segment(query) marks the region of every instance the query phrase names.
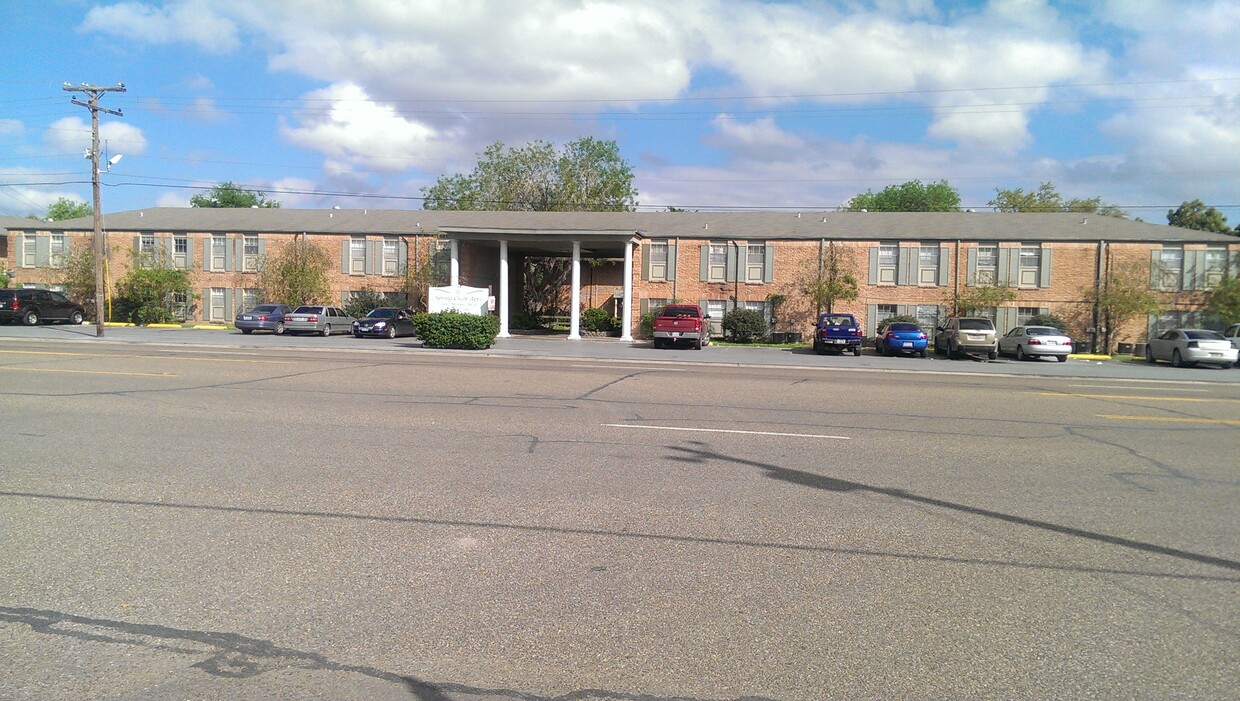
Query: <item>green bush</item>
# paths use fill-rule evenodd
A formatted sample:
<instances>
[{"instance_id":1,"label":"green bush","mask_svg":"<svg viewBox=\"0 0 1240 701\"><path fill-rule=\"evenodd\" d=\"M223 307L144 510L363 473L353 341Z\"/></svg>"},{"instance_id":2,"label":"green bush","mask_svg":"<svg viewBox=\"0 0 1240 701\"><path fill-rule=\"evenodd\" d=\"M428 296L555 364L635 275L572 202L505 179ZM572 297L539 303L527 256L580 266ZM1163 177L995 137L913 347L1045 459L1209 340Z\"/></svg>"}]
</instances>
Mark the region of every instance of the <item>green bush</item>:
<instances>
[{"instance_id":1,"label":"green bush","mask_svg":"<svg viewBox=\"0 0 1240 701\"><path fill-rule=\"evenodd\" d=\"M600 308L591 308L586 310L582 313L581 320L581 326L583 331L602 332L610 332L618 328L620 324L620 320L612 316L607 311Z\"/></svg>"},{"instance_id":2,"label":"green bush","mask_svg":"<svg viewBox=\"0 0 1240 701\"><path fill-rule=\"evenodd\" d=\"M521 312L511 316L510 323L510 328L514 329L533 330L543 328L541 317L539 315L527 312Z\"/></svg>"},{"instance_id":3,"label":"green bush","mask_svg":"<svg viewBox=\"0 0 1240 701\"><path fill-rule=\"evenodd\" d=\"M653 335L653 323L654 319L657 315L657 311L649 311L641 316L639 328L640 333L643 338L651 338Z\"/></svg>"},{"instance_id":4,"label":"green bush","mask_svg":"<svg viewBox=\"0 0 1240 701\"><path fill-rule=\"evenodd\" d=\"M424 347L439 348L469 349L473 350L489 348L493 343L499 330L499 319L492 315L481 316L451 312L421 313L415 315L414 322L418 335L423 341Z\"/></svg>"},{"instance_id":5,"label":"green bush","mask_svg":"<svg viewBox=\"0 0 1240 701\"><path fill-rule=\"evenodd\" d=\"M730 340L742 343L746 343L764 339L767 334L767 323L762 314L756 311L747 309L736 309L724 314L722 321L722 328L731 336Z\"/></svg>"},{"instance_id":6,"label":"green bush","mask_svg":"<svg viewBox=\"0 0 1240 701\"><path fill-rule=\"evenodd\" d=\"M345 312L351 316L357 318L365 317L372 310L379 307L390 306L386 297L369 286L365 286L362 290L353 292L344 307Z\"/></svg>"},{"instance_id":7,"label":"green bush","mask_svg":"<svg viewBox=\"0 0 1240 701\"><path fill-rule=\"evenodd\" d=\"M1067 325L1065 321L1058 317L1052 314L1038 314L1028 319L1024 324L1028 326L1048 326L1059 330L1067 334Z\"/></svg>"}]
</instances>

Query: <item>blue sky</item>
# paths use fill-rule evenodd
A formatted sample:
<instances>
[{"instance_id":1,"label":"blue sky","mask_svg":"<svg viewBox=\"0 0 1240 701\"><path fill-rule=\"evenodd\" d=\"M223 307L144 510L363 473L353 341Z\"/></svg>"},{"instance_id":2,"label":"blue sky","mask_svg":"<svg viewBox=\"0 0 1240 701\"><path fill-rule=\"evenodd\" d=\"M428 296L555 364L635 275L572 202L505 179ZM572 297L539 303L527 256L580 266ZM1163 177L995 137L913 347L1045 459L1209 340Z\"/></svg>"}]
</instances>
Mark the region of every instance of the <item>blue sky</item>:
<instances>
[{"instance_id":1,"label":"blue sky","mask_svg":"<svg viewBox=\"0 0 1240 701\"><path fill-rule=\"evenodd\" d=\"M634 169L641 207L833 209L860 192L914 179L947 181L962 193L962 205L984 210L998 187L1031 190L1048 180L1066 197L1098 197L1150 222L1165 223L1167 209L1194 198L1223 210L1232 226L1240 224L1240 4L1234 0L1074 2L1031 0L959 3L910 0L763 2L756 0L559 0L493 1L195 0L165 2L18 1L8 4L0 40L0 215L42 214L58 196L90 202L89 112L72 104L63 84L127 85L127 92L106 95L101 104L125 114L101 117L108 152L125 156L103 179L103 211L188 205L189 197L225 179L266 193L287 207L421 208L420 189L441 175L468 171L489 142L519 145L538 138L560 144L585 135L615 140Z\"/></svg>"}]
</instances>

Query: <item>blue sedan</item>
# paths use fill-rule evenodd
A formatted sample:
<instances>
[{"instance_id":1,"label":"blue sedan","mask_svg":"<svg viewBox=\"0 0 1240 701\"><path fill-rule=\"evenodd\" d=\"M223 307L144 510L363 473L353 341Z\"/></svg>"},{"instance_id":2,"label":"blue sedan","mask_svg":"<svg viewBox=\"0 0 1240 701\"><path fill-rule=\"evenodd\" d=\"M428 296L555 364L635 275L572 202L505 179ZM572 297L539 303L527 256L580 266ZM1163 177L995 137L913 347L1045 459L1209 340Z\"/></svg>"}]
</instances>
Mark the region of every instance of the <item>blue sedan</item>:
<instances>
[{"instance_id":1,"label":"blue sedan","mask_svg":"<svg viewBox=\"0 0 1240 701\"><path fill-rule=\"evenodd\" d=\"M924 330L915 323L901 322L894 322L881 329L875 339L875 348L877 352L888 356L892 356L898 353L915 353L923 358L927 357L928 337Z\"/></svg>"},{"instance_id":2,"label":"blue sedan","mask_svg":"<svg viewBox=\"0 0 1240 701\"><path fill-rule=\"evenodd\" d=\"M281 304L262 304L237 315L234 322L235 327L245 334L249 334L256 330L270 331L277 335L282 335L285 331L285 315L292 311L288 306Z\"/></svg>"}]
</instances>

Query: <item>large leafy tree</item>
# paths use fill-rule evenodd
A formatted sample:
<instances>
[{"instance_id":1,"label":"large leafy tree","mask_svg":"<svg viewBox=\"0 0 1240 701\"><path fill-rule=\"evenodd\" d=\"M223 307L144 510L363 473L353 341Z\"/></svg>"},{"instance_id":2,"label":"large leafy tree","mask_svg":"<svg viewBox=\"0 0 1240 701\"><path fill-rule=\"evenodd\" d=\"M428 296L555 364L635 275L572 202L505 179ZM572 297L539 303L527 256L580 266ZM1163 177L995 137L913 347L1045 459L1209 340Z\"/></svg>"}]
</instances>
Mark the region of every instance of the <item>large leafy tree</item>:
<instances>
[{"instance_id":1,"label":"large leafy tree","mask_svg":"<svg viewBox=\"0 0 1240 701\"><path fill-rule=\"evenodd\" d=\"M1096 308L1104 330L1102 353L1109 353L1117 331L1130 321L1142 315L1157 314L1162 308L1158 295L1151 291L1147 280L1139 276L1128 274L1115 274L1103 280L1101 284L1087 290L1086 296Z\"/></svg>"},{"instance_id":2,"label":"large leafy tree","mask_svg":"<svg viewBox=\"0 0 1240 701\"><path fill-rule=\"evenodd\" d=\"M1189 229L1233 235L1237 235L1237 231L1230 228L1224 215L1213 207L1206 206L1200 199L1190 201L1184 201L1177 209L1168 211L1167 218L1170 225Z\"/></svg>"},{"instance_id":3,"label":"large leafy tree","mask_svg":"<svg viewBox=\"0 0 1240 701\"><path fill-rule=\"evenodd\" d=\"M440 177L433 186L422 188L425 210L573 211L631 211L637 203L631 166L621 157L616 142L584 137L566 144L558 153L552 144L539 140L513 149L497 141L484 151L471 173ZM525 297L522 301L526 313L544 315L562 313L563 297L561 293L570 271L571 262L563 258L530 257L525 260Z\"/></svg>"},{"instance_id":4,"label":"large leafy tree","mask_svg":"<svg viewBox=\"0 0 1240 701\"><path fill-rule=\"evenodd\" d=\"M896 185L891 185L876 193L869 190L854 197L843 207L849 211L892 212L945 212L958 211L960 204L960 194L944 180L924 185L919 179Z\"/></svg>"},{"instance_id":5,"label":"large leafy tree","mask_svg":"<svg viewBox=\"0 0 1240 701\"><path fill-rule=\"evenodd\" d=\"M325 303L332 298L327 274L332 264L331 257L320 247L300 237L264 258L258 280L265 301L284 304L295 307L305 304Z\"/></svg>"},{"instance_id":6,"label":"large leafy tree","mask_svg":"<svg viewBox=\"0 0 1240 701\"><path fill-rule=\"evenodd\" d=\"M1084 199L1080 198L1065 199L1050 182L1042 182L1036 191L1026 193L1022 188L1006 189L996 188L996 197L987 203L999 212L1075 212L1096 214L1121 218L1128 218L1128 213L1116 206L1102 203L1101 197Z\"/></svg>"},{"instance_id":7,"label":"large leafy tree","mask_svg":"<svg viewBox=\"0 0 1240 701\"><path fill-rule=\"evenodd\" d=\"M425 209L444 210L567 211L630 211L637 203L631 166L620 156L616 142L585 137L568 143L559 153L548 141L534 141L523 147L511 148L498 141L486 149L471 173L440 177L433 186L422 188Z\"/></svg>"},{"instance_id":8,"label":"large leafy tree","mask_svg":"<svg viewBox=\"0 0 1240 701\"><path fill-rule=\"evenodd\" d=\"M832 312L834 304L841 301L851 301L857 298L859 290L857 278L852 272L858 265L856 250L835 245L833 241L827 247L817 261L811 262L803 269L799 286L801 290L815 306L815 314Z\"/></svg>"},{"instance_id":9,"label":"large leafy tree","mask_svg":"<svg viewBox=\"0 0 1240 701\"><path fill-rule=\"evenodd\" d=\"M954 313L961 316L971 316L980 314L987 310L1003 306L1015 300L1017 295L1015 290L1005 286L983 285L967 287L957 294L948 293L948 306L954 309Z\"/></svg>"},{"instance_id":10,"label":"large leafy tree","mask_svg":"<svg viewBox=\"0 0 1240 701\"><path fill-rule=\"evenodd\" d=\"M190 199L190 206L200 208L248 208L252 207L267 208L277 208L281 206L280 202L268 199L265 192L244 189L240 186L230 181L225 181L213 186L207 193L193 195Z\"/></svg>"},{"instance_id":11,"label":"large leafy tree","mask_svg":"<svg viewBox=\"0 0 1240 701\"><path fill-rule=\"evenodd\" d=\"M1209 305L1212 312L1217 315L1225 325L1240 322L1240 278L1227 276L1212 290L1209 300Z\"/></svg>"},{"instance_id":12,"label":"large leafy tree","mask_svg":"<svg viewBox=\"0 0 1240 701\"><path fill-rule=\"evenodd\" d=\"M93 208L88 204L84 202L69 199L64 197L60 197L48 207L46 219L49 221L62 221L82 217L93 215Z\"/></svg>"}]
</instances>

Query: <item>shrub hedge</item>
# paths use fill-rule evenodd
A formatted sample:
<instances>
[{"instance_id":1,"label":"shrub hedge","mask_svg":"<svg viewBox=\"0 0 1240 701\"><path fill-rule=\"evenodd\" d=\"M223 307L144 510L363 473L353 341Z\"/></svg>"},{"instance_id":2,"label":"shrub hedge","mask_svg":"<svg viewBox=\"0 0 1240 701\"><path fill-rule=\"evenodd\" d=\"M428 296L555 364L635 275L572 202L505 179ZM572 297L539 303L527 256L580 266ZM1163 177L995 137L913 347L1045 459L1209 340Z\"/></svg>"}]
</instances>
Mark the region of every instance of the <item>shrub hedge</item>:
<instances>
[{"instance_id":1,"label":"shrub hedge","mask_svg":"<svg viewBox=\"0 0 1240 701\"><path fill-rule=\"evenodd\" d=\"M428 313L423 312L414 315L414 326L425 347L475 350L488 348L493 344L499 329L498 318L492 315L482 316L452 312Z\"/></svg>"}]
</instances>

